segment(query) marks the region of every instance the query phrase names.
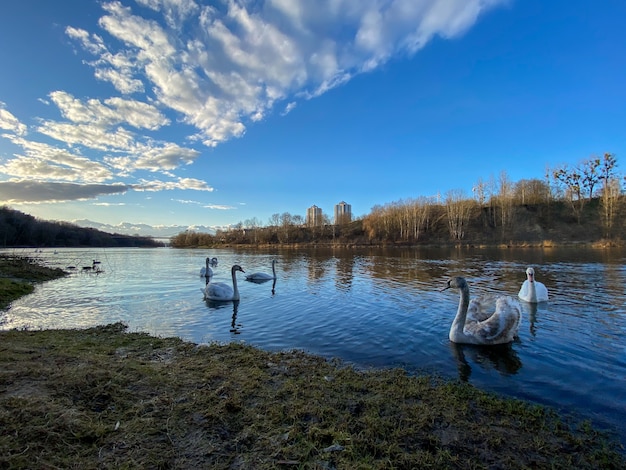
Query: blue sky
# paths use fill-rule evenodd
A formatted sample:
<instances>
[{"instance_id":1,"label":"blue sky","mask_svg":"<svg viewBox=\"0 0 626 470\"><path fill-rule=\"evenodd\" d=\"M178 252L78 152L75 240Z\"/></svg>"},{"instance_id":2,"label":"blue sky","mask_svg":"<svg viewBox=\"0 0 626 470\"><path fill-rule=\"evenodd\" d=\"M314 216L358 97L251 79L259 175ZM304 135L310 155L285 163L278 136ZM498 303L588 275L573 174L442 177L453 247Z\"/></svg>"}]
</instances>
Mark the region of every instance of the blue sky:
<instances>
[{"instance_id":1,"label":"blue sky","mask_svg":"<svg viewBox=\"0 0 626 470\"><path fill-rule=\"evenodd\" d=\"M331 217L334 204L346 200L356 216L368 214L374 205L461 190L470 197L473 185L505 173L511 181L544 177L547 169L611 152L621 164L626 146L626 3L622 0L326 0L314 1L276 0L72 0L61 2L26 0L2 4L0 12L0 203L43 219L72 221L85 219L112 225L128 222L160 226L226 226L254 218L266 225L272 214L288 212L302 217L313 203Z\"/></svg>"}]
</instances>

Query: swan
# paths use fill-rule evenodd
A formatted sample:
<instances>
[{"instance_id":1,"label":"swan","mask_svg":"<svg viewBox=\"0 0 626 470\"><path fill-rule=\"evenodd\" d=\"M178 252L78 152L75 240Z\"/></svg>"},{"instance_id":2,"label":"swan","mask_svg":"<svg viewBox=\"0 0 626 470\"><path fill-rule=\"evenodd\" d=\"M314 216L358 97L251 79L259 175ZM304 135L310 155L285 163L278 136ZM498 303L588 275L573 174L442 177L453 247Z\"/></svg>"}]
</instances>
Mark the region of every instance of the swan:
<instances>
[{"instance_id":1,"label":"swan","mask_svg":"<svg viewBox=\"0 0 626 470\"><path fill-rule=\"evenodd\" d=\"M240 297L237 285L236 273L237 271L246 272L238 265L233 265L231 269L232 281L232 287L225 283L219 282L208 282L204 290L204 300L228 301L233 300L239 300Z\"/></svg>"},{"instance_id":2,"label":"swan","mask_svg":"<svg viewBox=\"0 0 626 470\"><path fill-rule=\"evenodd\" d=\"M534 270L531 266L526 269L527 280L524 281L518 294L519 298L527 302L534 303L546 301L548 300L548 290L544 284L535 280L535 276Z\"/></svg>"},{"instance_id":3,"label":"swan","mask_svg":"<svg viewBox=\"0 0 626 470\"><path fill-rule=\"evenodd\" d=\"M213 272L211 268L209 266L210 262L210 258L207 257L205 261L206 265L206 266L201 268L200 272L200 276L205 277L209 277L213 276Z\"/></svg>"},{"instance_id":4,"label":"swan","mask_svg":"<svg viewBox=\"0 0 626 470\"><path fill-rule=\"evenodd\" d=\"M216 265L217 267L218 261L216 257L212 257L210 260L210 265L215 267Z\"/></svg>"},{"instance_id":5,"label":"swan","mask_svg":"<svg viewBox=\"0 0 626 470\"><path fill-rule=\"evenodd\" d=\"M250 281L254 281L269 280L276 279L276 275L275 266L276 260L272 260L272 273L271 275L263 272L257 272L246 276L246 280Z\"/></svg>"},{"instance_id":6,"label":"swan","mask_svg":"<svg viewBox=\"0 0 626 470\"><path fill-rule=\"evenodd\" d=\"M447 285L441 291L451 288L456 288L460 291L459 307L450 329L449 336L450 341L457 343L484 345L504 344L513 341L518 332L521 321L521 306L517 300L507 296L483 296L470 300L468 283L462 276L449 279Z\"/></svg>"}]
</instances>

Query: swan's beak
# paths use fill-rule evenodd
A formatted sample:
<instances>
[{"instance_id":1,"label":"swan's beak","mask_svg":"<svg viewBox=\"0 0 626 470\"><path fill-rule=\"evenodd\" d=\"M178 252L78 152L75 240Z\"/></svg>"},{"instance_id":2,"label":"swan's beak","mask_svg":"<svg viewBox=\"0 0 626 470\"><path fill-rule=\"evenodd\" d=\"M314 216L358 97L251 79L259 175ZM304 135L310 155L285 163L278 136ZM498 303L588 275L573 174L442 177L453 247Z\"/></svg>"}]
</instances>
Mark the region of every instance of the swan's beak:
<instances>
[{"instance_id":1,"label":"swan's beak","mask_svg":"<svg viewBox=\"0 0 626 470\"><path fill-rule=\"evenodd\" d=\"M442 292L450 288L451 287L449 283L447 286L441 289L440 288L440 292Z\"/></svg>"}]
</instances>

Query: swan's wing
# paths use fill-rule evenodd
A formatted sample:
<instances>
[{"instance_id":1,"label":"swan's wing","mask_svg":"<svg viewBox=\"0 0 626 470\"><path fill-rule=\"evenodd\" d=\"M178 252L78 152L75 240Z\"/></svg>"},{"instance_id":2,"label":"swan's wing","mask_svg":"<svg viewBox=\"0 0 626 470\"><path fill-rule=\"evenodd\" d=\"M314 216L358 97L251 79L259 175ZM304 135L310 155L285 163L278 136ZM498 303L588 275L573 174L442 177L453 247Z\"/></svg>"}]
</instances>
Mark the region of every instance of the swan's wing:
<instances>
[{"instance_id":1,"label":"swan's wing","mask_svg":"<svg viewBox=\"0 0 626 470\"><path fill-rule=\"evenodd\" d=\"M224 283L209 283L206 288L206 297L213 299L221 299L232 298L233 294L233 289L228 285Z\"/></svg>"},{"instance_id":2,"label":"swan's wing","mask_svg":"<svg viewBox=\"0 0 626 470\"><path fill-rule=\"evenodd\" d=\"M468 307L466 322L480 322L485 320L492 316L496 307L496 297L492 295L482 295L471 300Z\"/></svg>"},{"instance_id":3,"label":"swan's wing","mask_svg":"<svg viewBox=\"0 0 626 470\"><path fill-rule=\"evenodd\" d=\"M535 281L536 285L536 289L537 299L538 302L547 301L548 299L548 291L546 287L543 283Z\"/></svg>"},{"instance_id":4,"label":"swan's wing","mask_svg":"<svg viewBox=\"0 0 626 470\"><path fill-rule=\"evenodd\" d=\"M522 285L518 294L518 297L524 299L528 298L530 294L530 290L529 281L525 280Z\"/></svg>"},{"instance_id":5,"label":"swan's wing","mask_svg":"<svg viewBox=\"0 0 626 470\"><path fill-rule=\"evenodd\" d=\"M496 299L495 310L490 317L482 321L472 322L465 323L464 333L475 337L483 344L497 344L509 342L517 335L521 321L521 307L518 301L508 297L503 296Z\"/></svg>"}]
</instances>

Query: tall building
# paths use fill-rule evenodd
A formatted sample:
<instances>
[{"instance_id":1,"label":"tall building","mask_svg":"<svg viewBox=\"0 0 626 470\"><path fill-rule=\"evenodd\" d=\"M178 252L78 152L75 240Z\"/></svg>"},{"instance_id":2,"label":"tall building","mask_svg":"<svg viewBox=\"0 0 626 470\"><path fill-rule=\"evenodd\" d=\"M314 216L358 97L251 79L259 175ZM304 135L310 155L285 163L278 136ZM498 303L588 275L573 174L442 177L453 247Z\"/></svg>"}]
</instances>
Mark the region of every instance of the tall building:
<instances>
[{"instance_id":1,"label":"tall building","mask_svg":"<svg viewBox=\"0 0 626 470\"><path fill-rule=\"evenodd\" d=\"M334 206L334 220L335 225L339 225L346 224L351 222L351 205L343 201L342 201Z\"/></svg>"},{"instance_id":2,"label":"tall building","mask_svg":"<svg viewBox=\"0 0 626 470\"><path fill-rule=\"evenodd\" d=\"M306 218L306 222L308 226L318 226L323 224L322 209L314 205L307 209Z\"/></svg>"}]
</instances>

